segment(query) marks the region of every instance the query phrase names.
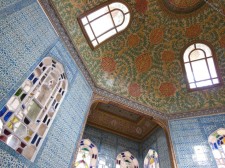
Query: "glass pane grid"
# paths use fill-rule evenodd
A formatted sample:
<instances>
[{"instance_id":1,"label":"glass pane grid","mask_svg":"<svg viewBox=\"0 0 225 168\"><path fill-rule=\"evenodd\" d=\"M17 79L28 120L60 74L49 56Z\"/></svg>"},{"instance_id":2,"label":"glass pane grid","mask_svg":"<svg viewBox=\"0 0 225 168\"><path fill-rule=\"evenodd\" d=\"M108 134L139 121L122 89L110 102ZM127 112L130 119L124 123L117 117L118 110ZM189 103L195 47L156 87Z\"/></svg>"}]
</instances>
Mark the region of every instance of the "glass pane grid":
<instances>
[{"instance_id":1,"label":"glass pane grid","mask_svg":"<svg viewBox=\"0 0 225 168\"><path fill-rule=\"evenodd\" d=\"M28 159L33 160L37 153L46 135L50 125L49 123L53 118L50 108L51 104L46 105L46 101L58 98L54 95L46 92L41 91L43 87L48 87L49 90L52 90L52 93L59 93L59 88L56 88L53 80L48 78L47 76L51 76L51 78L54 78L53 71L61 66L49 57L46 57L23 83L21 86L0 111L0 133L1 135L0 140L4 142L19 153L20 153ZM57 80L61 81L61 83L65 80L64 76L62 81L57 75ZM41 102L37 99L41 94L42 98L40 98ZM60 94L65 91L65 87L62 92L61 90ZM56 70L60 73L63 70ZM56 114L56 108L53 113ZM45 92L47 95L46 97Z\"/></svg>"},{"instance_id":2,"label":"glass pane grid","mask_svg":"<svg viewBox=\"0 0 225 168\"><path fill-rule=\"evenodd\" d=\"M93 47L95 47L106 40L115 35L120 31L124 30L127 26L129 23L130 18L130 14L127 6L119 2L114 2L116 3L112 3L100 8L93 12L88 14L80 19L81 22L85 32Z\"/></svg>"},{"instance_id":3,"label":"glass pane grid","mask_svg":"<svg viewBox=\"0 0 225 168\"><path fill-rule=\"evenodd\" d=\"M190 46L185 50L183 58L186 74L190 89L205 87L210 86L217 84L219 84L219 81L216 70L212 54L211 49L207 46L204 44L198 43Z\"/></svg>"}]
</instances>

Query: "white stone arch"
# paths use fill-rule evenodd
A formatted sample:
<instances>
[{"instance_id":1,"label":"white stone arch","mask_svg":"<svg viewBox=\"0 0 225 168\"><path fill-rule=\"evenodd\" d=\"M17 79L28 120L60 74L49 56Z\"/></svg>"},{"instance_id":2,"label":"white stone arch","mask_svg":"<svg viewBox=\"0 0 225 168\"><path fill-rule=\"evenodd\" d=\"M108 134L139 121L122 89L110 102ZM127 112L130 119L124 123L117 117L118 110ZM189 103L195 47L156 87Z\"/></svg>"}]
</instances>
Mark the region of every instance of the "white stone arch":
<instances>
[{"instance_id":1,"label":"white stone arch","mask_svg":"<svg viewBox=\"0 0 225 168\"><path fill-rule=\"evenodd\" d=\"M220 128L218 129L211 134L210 135L208 139L208 141L210 145L212 152L217 164L218 168L225 168L225 128Z\"/></svg>"},{"instance_id":2,"label":"white stone arch","mask_svg":"<svg viewBox=\"0 0 225 168\"><path fill-rule=\"evenodd\" d=\"M138 160L128 151L124 151L126 152L122 152L117 156L116 161L116 168L139 168Z\"/></svg>"},{"instance_id":3,"label":"white stone arch","mask_svg":"<svg viewBox=\"0 0 225 168\"><path fill-rule=\"evenodd\" d=\"M74 167L77 168L95 168L97 163L98 154L98 150L96 146L88 139L82 139L80 143L80 145L78 151L77 157L74 163Z\"/></svg>"},{"instance_id":4,"label":"white stone arch","mask_svg":"<svg viewBox=\"0 0 225 168\"><path fill-rule=\"evenodd\" d=\"M28 159L34 161L35 157L37 154L57 113L60 105L65 96L67 91L68 83L66 75L64 71L63 65L51 57L45 57L33 71L30 75L22 84L14 94L3 107L0 111L0 140L4 142L19 153L20 153Z\"/></svg>"},{"instance_id":5,"label":"white stone arch","mask_svg":"<svg viewBox=\"0 0 225 168\"><path fill-rule=\"evenodd\" d=\"M144 168L159 168L159 164L158 153L154 150L150 149L147 154L144 160Z\"/></svg>"}]
</instances>

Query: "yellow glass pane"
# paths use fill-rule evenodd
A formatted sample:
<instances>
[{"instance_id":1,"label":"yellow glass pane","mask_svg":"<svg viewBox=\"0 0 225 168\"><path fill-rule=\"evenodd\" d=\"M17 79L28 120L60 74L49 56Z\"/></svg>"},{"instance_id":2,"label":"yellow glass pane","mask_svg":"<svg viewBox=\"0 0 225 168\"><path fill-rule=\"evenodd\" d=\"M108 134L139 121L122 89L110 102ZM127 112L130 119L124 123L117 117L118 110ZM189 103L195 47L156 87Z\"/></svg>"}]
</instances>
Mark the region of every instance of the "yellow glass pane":
<instances>
[{"instance_id":1,"label":"yellow glass pane","mask_svg":"<svg viewBox=\"0 0 225 168\"><path fill-rule=\"evenodd\" d=\"M28 136L23 139L28 142L31 138Z\"/></svg>"},{"instance_id":2,"label":"yellow glass pane","mask_svg":"<svg viewBox=\"0 0 225 168\"><path fill-rule=\"evenodd\" d=\"M14 118L10 121L13 123L16 123L20 120L16 117L12 117Z\"/></svg>"},{"instance_id":3,"label":"yellow glass pane","mask_svg":"<svg viewBox=\"0 0 225 168\"><path fill-rule=\"evenodd\" d=\"M28 133L31 137L33 133L31 130L30 131L29 129Z\"/></svg>"},{"instance_id":4,"label":"yellow glass pane","mask_svg":"<svg viewBox=\"0 0 225 168\"><path fill-rule=\"evenodd\" d=\"M8 128L13 129L12 123L10 122L7 123Z\"/></svg>"},{"instance_id":5,"label":"yellow glass pane","mask_svg":"<svg viewBox=\"0 0 225 168\"><path fill-rule=\"evenodd\" d=\"M150 164L154 163L154 158L151 158L150 160Z\"/></svg>"}]
</instances>

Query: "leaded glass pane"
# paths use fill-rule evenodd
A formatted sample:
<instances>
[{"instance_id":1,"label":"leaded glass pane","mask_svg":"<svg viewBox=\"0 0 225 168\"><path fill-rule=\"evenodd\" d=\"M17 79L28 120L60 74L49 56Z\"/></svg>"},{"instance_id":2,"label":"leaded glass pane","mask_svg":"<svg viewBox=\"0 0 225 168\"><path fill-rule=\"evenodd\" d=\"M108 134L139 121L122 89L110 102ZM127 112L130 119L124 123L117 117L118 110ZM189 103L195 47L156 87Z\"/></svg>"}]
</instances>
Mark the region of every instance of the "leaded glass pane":
<instances>
[{"instance_id":1,"label":"leaded glass pane","mask_svg":"<svg viewBox=\"0 0 225 168\"><path fill-rule=\"evenodd\" d=\"M46 57L30 75L23 83L21 86L9 100L6 104L0 111L0 140L4 142L12 148L30 160L33 161L44 139L51 124L53 119L57 112L56 108L52 108L59 105L63 99L65 95L61 94L67 91L67 80L64 74L63 70L63 66L59 63L55 61L50 57Z\"/></svg>"}]
</instances>

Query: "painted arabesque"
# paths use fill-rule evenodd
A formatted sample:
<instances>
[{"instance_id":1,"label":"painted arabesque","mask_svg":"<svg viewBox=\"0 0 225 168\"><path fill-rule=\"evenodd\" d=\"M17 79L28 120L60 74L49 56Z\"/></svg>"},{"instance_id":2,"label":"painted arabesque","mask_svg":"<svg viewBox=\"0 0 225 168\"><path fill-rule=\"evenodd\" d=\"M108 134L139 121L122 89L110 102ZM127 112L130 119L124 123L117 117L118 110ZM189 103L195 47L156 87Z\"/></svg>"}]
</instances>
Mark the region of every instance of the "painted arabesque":
<instances>
[{"instance_id":1,"label":"painted arabesque","mask_svg":"<svg viewBox=\"0 0 225 168\"><path fill-rule=\"evenodd\" d=\"M53 5L57 11L72 41L79 51L82 58L85 64L97 86L104 89L162 112L172 114L220 107L224 107L225 101L223 94L225 87L219 87L209 90L190 92L187 91L185 78L181 66L181 62L182 52L187 44L196 40L204 40L211 44L216 52L215 54L218 60L219 67L223 77L224 61L224 40L225 32L223 16L205 4L200 6L192 12L187 14L174 12L169 10L162 1L130 0L126 1L131 8L131 23L127 30L95 50L91 49L83 35L77 21L77 17L84 12L97 6L105 2L104 0L86 1L77 0L79 1L66 0L60 1L56 0L52 0ZM190 4L187 8L191 8Z\"/></svg>"}]
</instances>

